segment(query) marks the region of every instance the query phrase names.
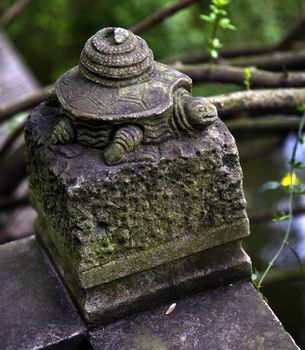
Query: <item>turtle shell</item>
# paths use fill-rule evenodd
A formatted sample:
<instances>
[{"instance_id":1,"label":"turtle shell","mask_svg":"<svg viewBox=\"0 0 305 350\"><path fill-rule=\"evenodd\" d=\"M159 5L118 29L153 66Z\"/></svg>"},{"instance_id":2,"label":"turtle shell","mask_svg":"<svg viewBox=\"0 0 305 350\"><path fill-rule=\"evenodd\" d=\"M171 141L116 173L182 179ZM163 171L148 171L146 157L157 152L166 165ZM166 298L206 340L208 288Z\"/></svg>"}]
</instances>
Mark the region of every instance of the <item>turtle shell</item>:
<instances>
[{"instance_id":1,"label":"turtle shell","mask_svg":"<svg viewBox=\"0 0 305 350\"><path fill-rule=\"evenodd\" d=\"M60 104L65 113L77 122L91 123L97 125L101 122L118 123L134 121L143 122L143 118L162 114L173 105L173 90L181 85L190 91L191 87L191 79L182 73L154 61L153 54L145 41L128 30L110 27L99 31L87 41L81 53L79 65L68 71L57 80L55 87Z\"/></svg>"},{"instance_id":2,"label":"turtle shell","mask_svg":"<svg viewBox=\"0 0 305 350\"><path fill-rule=\"evenodd\" d=\"M57 81L55 87L57 96L64 112L72 118L80 119L87 122L96 122L100 121L112 123L118 123L133 122L138 119L160 115L173 106L173 91L179 87L184 87L186 90L191 91L192 82L189 77L167 66L160 63L154 62L155 68L152 72L149 79L127 86L107 87L83 78L79 73L79 68L75 67L68 71L61 77Z\"/></svg>"}]
</instances>

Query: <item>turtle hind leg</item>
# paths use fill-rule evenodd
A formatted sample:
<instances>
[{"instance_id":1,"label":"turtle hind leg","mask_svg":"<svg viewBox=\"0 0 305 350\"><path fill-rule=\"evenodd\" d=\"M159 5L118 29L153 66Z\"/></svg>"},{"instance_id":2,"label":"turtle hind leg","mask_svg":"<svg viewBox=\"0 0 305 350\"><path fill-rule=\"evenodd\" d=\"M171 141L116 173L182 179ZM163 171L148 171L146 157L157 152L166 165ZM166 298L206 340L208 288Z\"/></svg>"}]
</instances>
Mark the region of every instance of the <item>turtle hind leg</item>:
<instances>
[{"instance_id":1,"label":"turtle hind leg","mask_svg":"<svg viewBox=\"0 0 305 350\"><path fill-rule=\"evenodd\" d=\"M106 149L104 153L105 162L109 165L114 165L120 163L127 154L132 151L140 144L143 139L143 132L139 126L133 125L125 125L117 130L115 134L113 139L110 144Z\"/></svg>"},{"instance_id":2,"label":"turtle hind leg","mask_svg":"<svg viewBox=\"0 0 305 350\"><path fill-rule=\"evenodd\" d=\"M50 140L51 144L65 144L73 142L75 138L75 132L73 127L69 119L65 117L64 118L60 120L58 124L55 127L52 132Z\"/></svg>"}]
</instances>

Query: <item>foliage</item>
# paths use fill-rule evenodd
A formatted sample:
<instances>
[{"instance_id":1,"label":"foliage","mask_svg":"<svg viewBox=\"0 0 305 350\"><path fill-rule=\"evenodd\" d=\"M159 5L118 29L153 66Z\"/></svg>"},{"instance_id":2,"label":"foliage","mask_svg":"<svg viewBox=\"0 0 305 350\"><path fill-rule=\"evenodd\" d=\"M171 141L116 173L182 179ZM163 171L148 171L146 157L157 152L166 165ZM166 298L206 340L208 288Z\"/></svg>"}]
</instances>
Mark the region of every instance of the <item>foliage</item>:
<instances>
[{"instance_id":1,"label":"foliage","mask_svg":"<svg viewBox=\"0 0 305 350\"><path fill-rule=\"evenodd\" d=\"M218 49L224 46L220 41L220 40L217 36L219 29L226 30L235 30L236 28L232 25L230 20L228 17L228 12L223 9L230 3L230 0L211 0L210 11L211 11L209 15L201 15L200 18L207 23L211 24L212 28L210 36L208 40L208 52L210 56L210 60L209 62L211 66L219 57Z\"/></svg>"},{"instance_id":2,"label":"foliage","mask_svg":"<svg viewBox=\"0 0 305 350\"><path fill-rule=\"evenodd\" d=\"M246 90L250 90L251 81L252 75L250 67L245 67L244 70L244 84L246 88Z\"/></svg>"},{"instance_id":3,"label":"foliage","mask_svg":"<svg viewBox=\"0 0 305 350\"><path fill-rule=\"evenodd\" d=\"M43 84L50 84L64 71L78 63L79 53L86 39L102 27L116 25L128 28L134 25L155 11L174 3L174 0L126 0L106 1L89 0L85 1L77 0L52 0L44 1L32 0L30 4L7 29L8 33L26 59L29 65ZM234 36L229 30L221 32L222 42L226 43L226 47L251 44L273 42L280 39L285 33L288 26L297 21L302 12L299 6L299 1L284 2L276 0L270 0L267 7L264 0L249 1L235 0L228 5L231 20L239 30L234 32ZM159 61L171 56L180 56L208 45L208 36L202 32L202 22L199 18L198 13L209 13L208 1L203 1L179 12L145 34L144 38L148 41ZM2 0L0 4L0 12L4 11L15 0ZM208 26L211 24L204 22L204 33L209 31ZM206 94L203 88L201 93Z\"/></svg>"},{"instance_id":4,"label":"foliage","mask_svg":"<svg viewBox=\"0 0 305 350\"><path fill-rule=\"evenodd\" d=\"M301 183L300 180L296 174L296 170L305 170L305 163L300 161L296 161L296 157L298 146L303 145L304 134L303 136L305 121L305 105L302 104L296 108L304 113L300 121L298 132L294 145L289 164L290 168L289 172L284 176L280 182L272 181L264 184L263 190L272 190L282 188L285 192L289 194L289 209L288 213L279 213L274 216L273 221L278 222L287 221L287 225L284 237L280 246L257 282L253 281L258 290L262 288L264 280L285 247L288 247L294 254L297 260L303 275L304 275L301 261L298 255L294 249L290 244L289 239L292 227L293 217L293 204L295 195L305 195L305 184Z\"/></svg>"}]
</instances>

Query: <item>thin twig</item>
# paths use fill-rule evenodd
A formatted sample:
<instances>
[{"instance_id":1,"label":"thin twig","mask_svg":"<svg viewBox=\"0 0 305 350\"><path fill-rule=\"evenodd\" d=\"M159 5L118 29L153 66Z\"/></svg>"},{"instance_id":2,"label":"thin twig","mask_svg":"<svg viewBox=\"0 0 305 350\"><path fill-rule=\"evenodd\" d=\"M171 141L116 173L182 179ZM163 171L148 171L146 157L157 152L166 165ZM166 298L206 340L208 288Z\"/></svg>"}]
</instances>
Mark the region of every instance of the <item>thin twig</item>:
<instances>
[{"instance_id":1,"label":"thin twig","mask_svg":"<svg viewBox=\"0 0 305 350\"><path fill-rule=\"evenodd\" d=\"M141 22L130 29L134 34L140 34L155 26L161 22L168 17L185 8L200 1L201 0L181 0L179 1L173 5L163 9L156 12L152 15L148 17Z\"/></svg>"},{"instance_id":2,"label":"thin twig","mask_svg":"<svg viewBox=\"0 0 305 350\"><path fill-rule=\"evenodd\" d=\"M288 222L285 234L281 244L278 250L269 263L267 267L261 276L257 285L258 291L262 286L265 278L283 250L287 244L291 230L292 226L293 214L293 204L294 194L293 185L294 187L293 180L293 175L295 170L294 165L298 144L304 128L305 120L305 114L304 112L301 120L296 140L293 149L291 157L290 166L290 186L289 201L288 205L289 209L289 215Z\"/></svg>"},{"instance_id":3,"label":"thin twig","mask_svg":"<svg viewBox=\"0 0 305 350\"><path fill-rule=\"evenodd\" d=\"M4 13L0 19L0 27L5 27L13 21L26 7L29 4L31 0L19 0L15 2L4 12Z\"/></svg>"}]
</instances>

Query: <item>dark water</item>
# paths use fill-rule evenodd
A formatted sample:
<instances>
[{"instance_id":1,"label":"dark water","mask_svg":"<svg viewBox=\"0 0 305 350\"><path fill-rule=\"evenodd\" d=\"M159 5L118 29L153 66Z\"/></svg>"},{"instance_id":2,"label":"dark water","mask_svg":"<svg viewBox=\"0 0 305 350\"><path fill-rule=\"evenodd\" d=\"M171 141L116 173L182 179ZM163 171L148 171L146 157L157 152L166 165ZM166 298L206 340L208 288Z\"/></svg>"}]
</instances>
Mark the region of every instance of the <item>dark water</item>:
<instances>
[{"instance_id":1,"label":"dark water","mask_svg":"<svg viewBox=\"0 0 305 350\"><path fill-rule=\"evenodd\" d=\"M263 271L280 245L285 233L287 222L272 223L272 215L278 212L287 210L288 204L288 196L283 190L267 191L263 193L260 189L261 185L268 181L279 181L289 172L289 162L295 138L295 134L290 134L281 141L266 139L259 143L257 149L247 148L247 141L238 141L241 157L241 162L244 174L244 184L248 205L248 215L253 218L251 222L251 236L244 243L244 247L252 259L254 270ZM267 280L262 291L271 307L282 322L286 330L290 333L301 348L305 350L305 281L294 253L287 246L280 256L269 276L269 284ZM291 245L300 258L305 270L305 215L301 214L294 217L291 235L289 240ZM298 150L297 159L305 162L305 146L299 146ZM296 198L295 207L305 206L305 195ZM297 175L304 179L304 170ZM271 214L262 221L262 215L267 216L265 213Z\"/></svg>"}]
</instances>

